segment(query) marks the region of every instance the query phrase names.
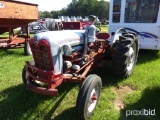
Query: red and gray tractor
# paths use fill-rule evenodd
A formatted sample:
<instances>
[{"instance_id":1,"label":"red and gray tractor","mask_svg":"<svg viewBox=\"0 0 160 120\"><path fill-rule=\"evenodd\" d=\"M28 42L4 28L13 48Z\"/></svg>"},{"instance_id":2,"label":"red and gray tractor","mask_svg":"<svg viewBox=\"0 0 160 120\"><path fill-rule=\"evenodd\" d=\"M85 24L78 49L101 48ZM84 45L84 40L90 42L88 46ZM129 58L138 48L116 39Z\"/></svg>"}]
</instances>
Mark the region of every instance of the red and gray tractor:
<instances>
[{"instance_id":1,"label":"red and gray tractor","mask_svg":"<svg viewBox=\"0 0 160 120\"><path fill-rule=\"evenodd\" d=\"M104 66L108 61L112 60L113 64L113 72L115 76L120 77L127 77L131 75L137 60L138 54L138 39L136 33L127 32L123 29L118 29L113 40L111 41L108 40L110 36L108 33L96 33L96 27L94 24L96 17L92 15L88 17L91 23L91 24L86 27L85 30L73 30L51 31L41 33L37 33L29 42L33 57L33 60L27 61L22 71L22 79L28 90L40 94L52 96L58 96L58 91L56 88L64 82L71 82L82 83L80 88L76 102L76 106L79 116L83 119L89 119L93 113L99 99L102 86L102 82L100 77L95 74L87 74L92 70L100 66Z\"/></svg>"}]
</instances>

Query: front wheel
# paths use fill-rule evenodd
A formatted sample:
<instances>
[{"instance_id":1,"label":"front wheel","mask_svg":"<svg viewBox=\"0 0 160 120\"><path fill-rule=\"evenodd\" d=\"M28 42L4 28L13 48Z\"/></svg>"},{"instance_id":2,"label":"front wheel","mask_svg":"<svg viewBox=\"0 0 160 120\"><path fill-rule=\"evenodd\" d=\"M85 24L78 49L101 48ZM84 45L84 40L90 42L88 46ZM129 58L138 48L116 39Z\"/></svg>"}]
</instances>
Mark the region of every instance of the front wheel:
<instances>
[{"instance_id":1,"label":"front wheel","mask_svg":"<svg viewBox=\"0 0 160 120\"><path fill-rule=\"evenodd\" d=\"M25 85L29 84L28 83L27 76L28 78L28 73L26 67L26 65L25 65L22 70L22 80ZM35 64L34 60L30 60L29 62L31 65L35 65Z\"/></svg>"},{"instance_id":2,"label":"front wheel","mask_svg":"<svg viewBox=\"0 0 160 120\"><path fill-rule=\"evenodd\" d=\"M25 65L22 70L22 80L25 85L27 85L27 80L28 74L26 70L26 65Z\"/></svg>"},{"instance_id":3,"label":"front wheel","mask_svg":"<svg viewBox=\"0 0 160 120\"><path fill-rule=\"evenodd\" d=\"M76 107L79 117L83 119L84 120L86 120L90 118L94 111L99 99L100 95L100 93L102 86L101 78L99 76L95 75L89 75L84 81L80 89L77 99L76 103Z\"/></svg>"}]
</instances>

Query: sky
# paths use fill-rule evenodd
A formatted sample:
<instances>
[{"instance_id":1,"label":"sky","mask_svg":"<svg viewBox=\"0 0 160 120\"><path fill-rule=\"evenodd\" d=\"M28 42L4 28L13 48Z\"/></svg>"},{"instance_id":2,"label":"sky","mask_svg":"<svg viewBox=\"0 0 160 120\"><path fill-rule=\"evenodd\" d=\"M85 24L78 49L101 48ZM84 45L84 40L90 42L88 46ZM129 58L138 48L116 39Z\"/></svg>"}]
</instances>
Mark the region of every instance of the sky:
<instances>
[{"instance_id":1,"label":"sky","mask_svg":"<svg viewBox=\"0 0 160 120\"><path fill-rule=\"evenodd\" d=\"M32 3L38 4L39 6L38 5L39 11L49 11L56 10L60 10L65 7L67 7L67 5L71 3L72 0L19 0L17 1L22 1ZM108 1L110 0L106 0L104 1Z\"/></svg>"}]
</instances>

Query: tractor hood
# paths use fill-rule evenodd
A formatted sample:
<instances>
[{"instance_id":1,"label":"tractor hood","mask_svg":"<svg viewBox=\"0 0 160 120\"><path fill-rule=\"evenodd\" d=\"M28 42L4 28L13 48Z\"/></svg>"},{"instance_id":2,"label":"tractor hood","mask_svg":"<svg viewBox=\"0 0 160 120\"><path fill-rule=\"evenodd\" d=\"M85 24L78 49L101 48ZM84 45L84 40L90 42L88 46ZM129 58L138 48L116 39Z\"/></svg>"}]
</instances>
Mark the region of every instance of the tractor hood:
<instances>
[{"instance_id":1,"label":"tractor hood","mask_svg":"<svg viewBox=\"0 0 160 120\"><path fill-rule=\"evenodd\" d=\"M57 46L61 47L66 44L70 44L72 46L81 45L79 44L84 44L84 36L85 30L64 30L62 31L50 31L36 34L35 36L37 39L39 41L43 39L47 40L49 43L51 47L55 47L55 46L59 47Z\"/></svg>"},{"instance_id":2,"label":"tractor hood","mask_svg":"<svg viewBox=\"0 0 160 120\"><path fill-rule=\"evenodd\" d=\"M80 45L84 44L84 36L85 30L65 30L63 31L50 31L36 34L34 37L36 37L38 41L38 42L45 39L46 40L49 42L50 46L50 48L52 56L54 68L54 72L57 73L62 73L63 71L63 60L62 56L63 52L62 47L64 45L69 45L73 48L78 46L82 46Z\"/></svg>"}]
</instances>

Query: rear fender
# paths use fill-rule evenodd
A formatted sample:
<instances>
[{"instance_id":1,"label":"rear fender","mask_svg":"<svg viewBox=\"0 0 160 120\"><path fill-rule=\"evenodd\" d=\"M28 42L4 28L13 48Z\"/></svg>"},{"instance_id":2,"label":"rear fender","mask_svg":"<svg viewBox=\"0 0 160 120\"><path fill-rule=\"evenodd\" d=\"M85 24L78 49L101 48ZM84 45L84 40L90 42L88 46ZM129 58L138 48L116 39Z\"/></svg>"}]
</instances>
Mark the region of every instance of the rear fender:
<instances>
[{"instance_id":1,"label":"rear fender","mask_svg":"<svg viewBox=\"0 0 160 120\"><path fill-rule=\"evenodd\" d=\"M119 36L121 36L123 32L124 33L127 31L123 28L119 28L115 33L113 40L110 41L110 44L113 49L115 42L119 40Z\"/></svg>"}]
</instances>

